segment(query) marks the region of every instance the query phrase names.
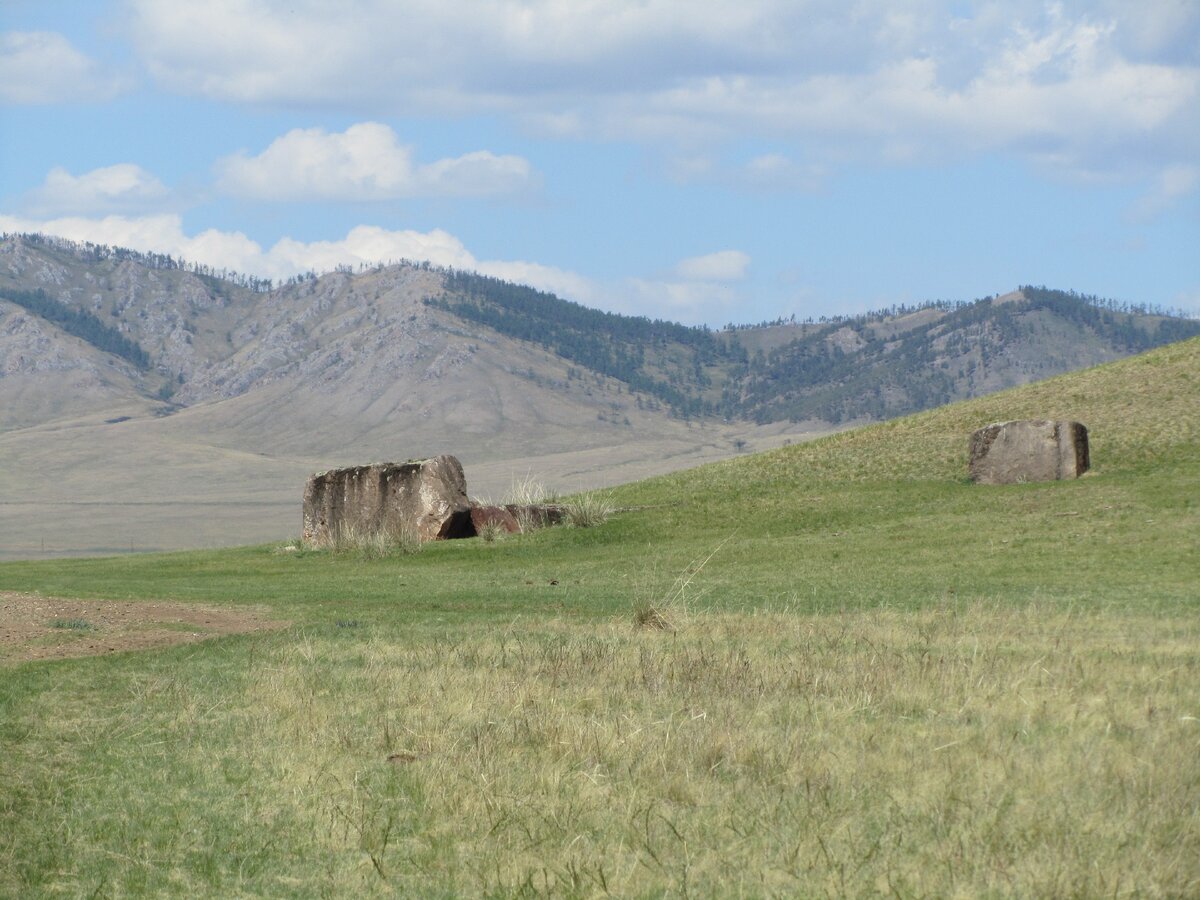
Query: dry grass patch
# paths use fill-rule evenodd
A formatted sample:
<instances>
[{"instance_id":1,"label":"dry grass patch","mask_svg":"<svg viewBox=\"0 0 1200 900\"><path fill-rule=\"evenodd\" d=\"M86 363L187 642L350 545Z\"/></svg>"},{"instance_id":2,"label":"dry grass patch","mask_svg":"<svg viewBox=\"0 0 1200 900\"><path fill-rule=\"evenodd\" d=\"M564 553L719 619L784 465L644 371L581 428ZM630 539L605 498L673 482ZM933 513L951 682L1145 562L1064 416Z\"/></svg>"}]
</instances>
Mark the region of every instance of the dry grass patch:
<instances>
[{"instance_id":1,"label":"dry grass patch","mask_svg":"<svg viewBox=\"0 0 1200 900\"><path fill-rule=\"evenodd\" d=\"M401 523L390 527L368 528L359 527L351 523L339 523L327 545L316 549L325 549L337 553L354 553L369 559L384 558L394 554L410 554L419 552L422 548L422 542L416 528L409 523Z\"/></svg>"},{"instance_id":2,"label":"dry grass patch","mask_svg":"<svg viewBox=\"0 0 1200 900\"><path fill-rule=\"evenodd\" d=\"M101 600L68 599L12 592L0 592L0 664L98 655L135 650L156 649L222 635L263 631L284 627L287 623L272 619L264 610L166 602L128 602Z\"/></svg>"},{"instance_id":3,"label":"dry grass patch","mask_svg":"<svg viewBox=\"0 0 1200 900\"><path fill-rule=\"evenodd\" d=\"M312 823L311 840L337 864L345 888L468 893L529 889L574 894L846 894L1062 896L1125 893L1183 897L1200 891L1200 659L1197 622L1038 607L1014 611L974 603L908 614L884 610L841 617L810 617L790 614L696 615L674 633L633 628L627 621L600 627L553 623L395 643L376 639L356 646L309 640L257 671L246 699L246 734L238 737L281 805L299 805L298 818Z\"/></svg>"},{"instance_id":4,"label":"dry grass patch","mask_svg":"<svg viewBox=\"0 0 1200 900\"><path fill-rule=\"evenodd\" d=\"M551 491L539 480L528 473L520 479L514 478L509 490L502 503L520 506L529 506L542 504L555 503L559 500L557 492Z\"/></svg>"}]
</instances>

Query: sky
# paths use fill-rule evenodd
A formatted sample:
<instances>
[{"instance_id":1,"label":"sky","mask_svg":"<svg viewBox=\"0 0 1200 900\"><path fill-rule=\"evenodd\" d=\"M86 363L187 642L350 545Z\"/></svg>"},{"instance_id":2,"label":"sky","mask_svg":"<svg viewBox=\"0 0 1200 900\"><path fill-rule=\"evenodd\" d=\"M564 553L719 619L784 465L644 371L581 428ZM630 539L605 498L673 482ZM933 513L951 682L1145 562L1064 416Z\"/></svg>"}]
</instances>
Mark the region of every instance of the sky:
<instances>
[{"instance_id":1,"label":"sky","mask_svg":"<svg viewBox=\"0 0 1200 900\"><path fill-rule=\"evenodd\" d=\"M228 0L0 0L0 233L32 232L156 252L274 280L348 264L424 260L526 283L592 307L710 326L843 314L931 300L968 300L1034 284L1200 313L1200 0L999 0Z\"/></svg>"}]
</instances>

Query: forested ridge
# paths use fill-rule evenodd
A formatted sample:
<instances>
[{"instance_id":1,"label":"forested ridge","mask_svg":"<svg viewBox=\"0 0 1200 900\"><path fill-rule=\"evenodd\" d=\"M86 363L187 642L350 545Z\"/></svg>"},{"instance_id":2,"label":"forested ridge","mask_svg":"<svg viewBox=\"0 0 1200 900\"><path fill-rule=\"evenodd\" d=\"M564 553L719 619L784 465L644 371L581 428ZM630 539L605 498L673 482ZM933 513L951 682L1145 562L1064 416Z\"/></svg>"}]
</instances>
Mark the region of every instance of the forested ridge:
<instances>
[{"instance_id":1,"label":"forested ridge","mask_svg":"<svg viewBox=\"0 0 1200 900\"><path fill-rule=\"evenodd\" d=\"M730 325L718 330L593 309L540 290L485 275L404 261L395 265L438 274L440 286L422 285L425 305L461 320L458 326L438 316L443 326L470 336L487 330L539 348L564 360L566 373L554 389L594 391L600 381L646 410L666 409L679 418L713 417L766 423L782 421L838 423L889 418L1106 361L1200 334L1200 322L1175 311L1028 284L1001 298L907 304L856 315L800 320L793 315L754 325ZM101 350L170 379L166 385L147 382L145 389L163 398L186 380L177 360L159 359L160 340L144 334L145 310L135 304L94 303L89 311L75 305L71 296L87 279L114 289L113 272L138 280L130 265L169 275L151 277L165 315L154 320L159 328L177 327L189 346L197 338L197 353L219 361L235 350L238 316L252 315L265 292L277 303L298 285L307 297L323 279L311 272L286 279L281 295L269 281L189 263L175 257L35 235L0 236L25 243L59 267L54 278L79 278L79 284L56 299L31 278L0 287L0 295ZM217 324L204 325L204 313L182 301L184 281L208 294L204 309L236 311ZM358 273L381 271L391 266L362 264ZM337 267L339 276L357 277L352 266ZM102 306L112 312L113 323L94 314ZM230 373L252 384L254 373Z\"/></svg>"},{"instance_id":2,"label":"forested ridge","mask_svg":"<svg viewBox=\"0 0 1200 900\"><path fill-rule=\"evenodd\" d=\"M85 341L100 350L124 359L143 371L150 369L151 359L143 348L89 312L72 307L50 297L41 289L27 291L4 289L0 294L0 299L9 301L54 324L66 332Z\"/></svg>"},{"instance_id":3,"label":"forested ridge","mask_svg":"<svg viewBox=\"0 0 1200 900\"><path fill-rule=\"evenodd\" d=\"M1032 309L1046 309L1066 320L1088 327L1108 337L1131 353L1142 352L1163 344L1187 339L1200 333L1200 321L1184 317L1176 311L1158 309L1152 306L1120 304L1091 295L1084 295L1039 287L1025 286L1021 288Z\"/></svg>"},{"instance_id":4,"label":"forested ridge","mask_svg":"<svg viewBox=\"0 0 1200 900\"><path fill-rule=\"evenodd\" d=\"M16 238L27 244L52 251L65 251L80 261L89 264L108 262L131 262L150 270L187 272L203 278L211 285L235 286L261 293L267 292L275 286L271 279L258 277L223 268L218 268L185 260L165 253L143 252L122 247L90 242L79 242L54 236L37 233L25 233L13 234L0 234L0 240Z\"/></svg>"},{"instance_id":5,"label":"forested ridge","mask_svg":"<svg viewBox=\"0 0 1200 900\"><path fill-rule=\"evenodd\" d=\"M571 362L627 383L630 389L658 398L680 416L714 415L760 422L817 419L833 423L862 419L883 419L935 406L977 393L996 364L1015 365L1016 348L1050 330L1049 317L1121 356L1200 334L1200 322L1151 307L1125 305L1093 296L1029 286L1022 287L1023 299L1000 303L989 297L967 303L935 302L804 324L804 334L769 351L748 350L754 332L795 325L794 318L750 328L730 327L721 332L594 310L541 291L473 273L448 272L443 295L425 303L513 338L534 343ZM923 321L907 322L914 314L932 310L938 314Z\"/></svg>"},{"instance_id":6,"label":"forested ridge","mask_svg":"<svg viewBox=\"0 0 1200 900\"><path fill-rule=\"evenodd\" d=\"M1123 356L1200 334L1200 322L1144 307L1131 307L1096 297L1024 285L1022 300L1000 303L989 297L967 304L933 306L942 315L889 333L901 325L885 316L865 316L833 321L768 353L754 355L740 378L726 386L723 406L727 415L738 415L762 423L771 421L817 419L835 423L849 420L890 418L978 394L988 372L997 364L1038 372L1035 345L1049 331L1053 320L1075 328L1075 340L1090 340Z\"/></svg>"},{"instance_id":7,"label":"forested ridge","mask_svg":"<svg viewBox=\"0 0 1200 900\"><path fill-rule=\"evenodd\" d=\"M660 320L626 316L592 309L535 289L479 274L455 271L446 274L444 296L426 299L427 304L516 339L533 343L571 362L626 383L631 389L664 401L676 414L686 417L717 414L718 406L703 397L703 390L712 384L712 370L720 364L744 361L744 351L727 346L707 330Z\"/></svg>"}]
</instances>

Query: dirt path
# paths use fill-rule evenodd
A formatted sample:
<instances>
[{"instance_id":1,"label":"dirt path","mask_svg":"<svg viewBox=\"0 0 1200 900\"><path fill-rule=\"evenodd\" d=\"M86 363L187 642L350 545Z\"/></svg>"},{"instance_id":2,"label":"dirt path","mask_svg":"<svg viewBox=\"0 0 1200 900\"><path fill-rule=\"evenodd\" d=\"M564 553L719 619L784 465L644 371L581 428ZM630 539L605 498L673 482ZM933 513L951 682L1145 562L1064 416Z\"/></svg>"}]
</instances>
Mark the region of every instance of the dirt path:
<instances>
[{"instance_id":1,"label":"dirt path","mask_svg":"<svg viewBox=\"0 0 1200 900\"><path fill-rule=\"evenodd\" d=\"M285 627L288 623L271 619L267 610L181 603L65 599L0 591L0 664L33 660L65 658L164 647L225 635L262 631Z\"/></svg>"}]
</instances>

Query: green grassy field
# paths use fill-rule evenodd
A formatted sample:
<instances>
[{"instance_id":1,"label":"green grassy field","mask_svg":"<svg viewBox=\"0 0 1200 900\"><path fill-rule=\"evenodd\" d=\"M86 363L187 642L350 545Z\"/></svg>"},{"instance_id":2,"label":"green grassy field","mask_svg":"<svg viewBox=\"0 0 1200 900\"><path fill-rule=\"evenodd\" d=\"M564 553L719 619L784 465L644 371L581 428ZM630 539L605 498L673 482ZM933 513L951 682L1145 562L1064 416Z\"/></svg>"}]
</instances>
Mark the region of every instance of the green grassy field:
<instances>
[{"instance_id":1,"label":"green grassy field","mask_svg":"<svg viewBox=\"0 0 1200 900\"><path fill-rule=\"evenodd\" d=\"M1200 340L1133 359L883 425L618 488L610 499L625 510L597 529L553 529L503 540L450 542L393 557L278 552L278 547L0 566L0 589L65 596L263 605L290 629L143 653L4 666L0 680L0 895L459 896L1080 895L1186 896L1200 894ZM1093 472L1074 482L1000 487L965 482L966 435L989 421L1032 416L1078 418L1091 428Z\"/></svg>"}]
</instances>

